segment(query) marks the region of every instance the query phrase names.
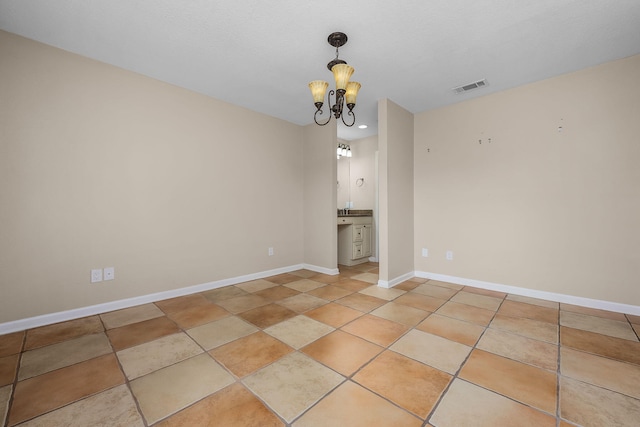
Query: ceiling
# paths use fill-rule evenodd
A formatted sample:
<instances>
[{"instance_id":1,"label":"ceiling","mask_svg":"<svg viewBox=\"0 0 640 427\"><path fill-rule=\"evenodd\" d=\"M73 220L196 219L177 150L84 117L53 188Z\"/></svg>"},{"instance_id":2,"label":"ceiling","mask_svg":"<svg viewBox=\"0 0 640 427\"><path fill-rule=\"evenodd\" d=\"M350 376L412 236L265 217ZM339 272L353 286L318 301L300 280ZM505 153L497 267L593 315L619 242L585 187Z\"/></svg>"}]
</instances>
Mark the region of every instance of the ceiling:
<instances>
[{"instance_id":1,"label":"ceiling","mask_svg":"<svg viewBox=\"0 0 640 427\"><path fill-rule=\"evenodd\" d=\"M338 137L349 140L377 134L377 100L388 98L412 112L417 113L640 53L640 0L404 0L400 2L373 0L285 0L271 1L249 0L226 1L206 0L0 0L0 29L130 70L241 106L301 125L312 123L314 107L307 85L310 80L322 79L334 84L326 65L335 55L335 49L327 43L327 36L334 31L346 32L350 41L340 49L340 56L356 69L352 79L363 83L356 108L356 125L368 124L367 130L338 126ZM489 86L462 94L455 94L451 88L485 78Z\"/></svg>"}]
</instances>

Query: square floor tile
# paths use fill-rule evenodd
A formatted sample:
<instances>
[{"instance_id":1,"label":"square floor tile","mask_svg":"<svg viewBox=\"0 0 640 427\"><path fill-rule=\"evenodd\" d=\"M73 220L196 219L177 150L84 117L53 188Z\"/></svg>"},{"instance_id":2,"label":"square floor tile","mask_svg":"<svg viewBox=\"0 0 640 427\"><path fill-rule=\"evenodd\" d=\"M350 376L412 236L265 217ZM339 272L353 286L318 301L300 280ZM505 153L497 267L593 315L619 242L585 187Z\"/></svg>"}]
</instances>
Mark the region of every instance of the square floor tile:
<instances>
[{"instance_id":1,"label":"square floor tile","mask_svg":"<svg viewBox=\"0 0 640 427\"><path fill-rule=\"evenodd\" d=\"M450 374L455 374L471 351L471 347L431 334L413 329L390 347L391 350Z\"/></svg>"},{"instance_id":2,"label":"square floor tile","mask_svg":"<svg viewBox=\"0 0 640 427\"><path fill-rule=\"evenodd\" d=\"M633 329L627 321L622 322L615 320L566 311L560 311L560 325L562 326L594 332L601 334L638 342L638 339Z\"/></svg>"},{"instance_id":3,"label":"square floor tile","mask_svg":"<svg viewBox=\"0 0 640 427\"><path fill-rule=\"evenodd\" d=\"M555 416L557 397L557 376L555 372L546 371L542 369L480 350L474 350L460 372L458 377L475 384L511 398L524 404L542 410Z\"/></svg>"},{"instance_id":4,"label":"square floor tile","mask_svg":"<svg viewBox=\"0 0 640 427\"><path fill-rule=\"evenodd\" d=\"M559 310L542 306L514 301L506 299L503 303L498 311L499 314L514 317L522 317L554 324L558 324L559 320Z\"/></svg>"},{"instance_id":5,"label":"square floor tile","mask_svg":"<svg viewBox=\"0 0 640 427\"><path fill-rule=\"evenodd\" d=\"M125 326L108 330L107 334L115 351L117 351L140 344L151 341L158 338L176 333L180 331L177 325L167 317L163 316L149 320L140 322Z\"/></svg>"},{"instance_id":6,"label":"square floor tile","mask_svg":"<svg viewBox=\"0 0 640 427\"><path fill-rule=\"evenodd\" d=\"M377 274L366 272L367 273L358 274L351 277L352 279L367 282L375 285L377 284L379 279L379 275Z\"/></svg>"},{"instance_id":7,"label":"square floor tile","mask_svg":"<svg viewBox=\"0 0 640 427\"><path fill-rule=\"evenodd\" d=\"M209 396L159 423L156 427L212 426L214 425L240 427L284 427L284 423L250 392L240 384L235 383Z\"/></svg>"},{"instance_id":8,"label":"square floor tile","mask_svg":"<svg viewBox=\"0 0 640 427\"><path fill-rule=\"evenodd\" d=\"M177 323L181 328L186 329L192 328L230 315L228 311L217 305L207 300L207 304L201 304L188 308L170 313L167 316Z\"/></svg>"},{"instance_id":9,"label":"square floor tile","mask_svg":"<svg viewBox=\"0 0 640 427\"><path fill-rule=\"evenodd\" d=\"M15 354L7 356L0 357L0 387L11 384L13 384L14 380L15 380L18 368L19 354Z\"/></svg>"},{"instance_id":10,"label":"square floor tile","mask_svg":"<svg viewBox=\"0 0 640 427\"><path fill-rule=\"evenodd\" d=\"M331 275L320 273L319 273L309 278L311 280L323 283L328 284L334 283L342 279L340 275Z\"/></svg>"},{"instance_id":11,"label":"square floor tile","mask_svg":"<svg viewBox=\"0 0 640 427\"><path fill-rule=\"evenodd\" d=\"M330 301L305 293L300 293L300 294L290 297L284 299L277 302L280 305L296 312L297 313L302 313L320 306L327 304Z\"/></svg>"},{"instance_id":12,"label":"square floor tile","mask_svg":"<svg viewBox=\"0 0 640 427\"><path fill-rule=\"evenodd\" d=\"M419 427L423 424L421 420L361 386L350 381L347 381L322 400L293 424L294 427L315 427L338 426L361 427L386 426Z\"/></svg>"},{"instance_id":13,"label":"square floor tile","mask_svg":"<svg viewBox=\"0 0 640 427\"><path fill-rule=\"evenodd\" d=\"M414 326L427 317L430 313L426 311L393 302L390 302L382 306L371 312L371 314L389 320L409 326Z\"/></svg>"},{"instance_id":14,"label":"square floor tile","mask_svg":"<svg viewBox=\"0 0 640 427\"><path fill-rule=\"evenodd\" d=\"M277 275L268 277L263 280L265 280L281 285L292 282L297 280L301 277L288 273L284 273Z\"/></svg>"},{"instance_id":15,"label":"square floor tile","mask_svg":"<svg viewBox=\"0 0 640 427\"><path fill-rule=\"evenodd\" d=\"M605 310L573 305L569 304L561 303L560 306L561 311L565 311L599 317L625 322L627 322L627 319L623 313L613 312Z\"/></svg>"},{"instance_id":16,"label":"square floor tile","mask_svg":"<svg viewBox=\"0 0 640 427\"><path fill-rule=\"evenodd\" d=\"M557 371L558 346L548 343L528 338L510 333L489 328L485 332L476 347L483 350L502 356L552 371Z\"/></svg>"},{"instance_id":17,"label":"square floor tile","mask_svg":"<svg viewBox=\"0 0 640 427\"><path fill-rule=\"evenodd\" d=\"M334 328L322 323L302 315L298 316L277 324L266 329L264 331L283 342L296 349L300 348L333 331Z\"/></svg>"},{"instance_id":18,"label":"square floor tile","mask_svg":"<svg viewBox=\"0 0 640 427\"><path fill-rule=\"evenodd\" d=\"M233 383L234 378L212 359L209 355L205 353L183 361L134 380L130 384L133 393L138 401L141 410L148 424L154 423L172 414Z\"/></svg>"},{"instance_id":19,"label":"square floor tile","mask_svg":"<svg viewBox=\"0 0 640 427\"><path fill-rule=\"evenodd\" d=\"M461 290L455 295L451 299L451 301L489 310L496 311L500 306L502 302L502 298L498 298L465 291L466 290Z\"/></svg>"},{"instance_id":20,"label":"square floor tile","mask_svg":"<svg viewBox=\"0 0 640 427\"><path fill-rule=\"evenodd\" d=\"M287 308L277 304L271 304L253 309L239 314L238 316L260 328L265 328L281 322L296 316L297 313Z\"/></svg>"},{"instance_id":21,"label":"square floor tile","mask_svg":"<svg viewBox=\"0 0 640 427\"><path fill-rule=\"evenodd\" d=\"M432 285L429 281L416 287L412 292L415 293L428 296L434 298L448 300L459 291L439 286Z\"/></svg>"},{"instance_id":22,"label":"square floor tile","mask_svg":"<svg viewBox=\"0 0 640 427\"><path fill-rule=\"evenodd\" d=\"M410 291L414 289L421 284L427 281L425 280L427 279L421 279L425 281L418 282L420 281L407 280L393 287L397 289L405 291Z\"/></svg>"},{"instance_id":23,"label":"square floor tile","mask_svg":"<svg viewBox=\"0 0 640 427\"><path fill-rule=\"evenodd\" d=\"M545 307L557 310L559 309L559 303L557 302L540 299L529 297L512 294L506 296L506 300L524 303L541 306L541 307Z\"/></svg>"},{"instance_id":24,"label":"square floor tile","mask_svg":"<svg viewBox=\"0 0 640 427\"><path fill-rule=\"evenodd\" d=\"M302 279L297 281L288 283L282 286L285 286L300 292L307 292L320 287L326 286L325 283L318 282L308 279Z\"/></svg>"},{"instance_id":25,"label":"square floor tile","mask_svg":"<svg viewBox=\"0 0 640 427\"><path fill-rule=\"evenodd\" d=\"M464 288L465 286L448 282L439 281L435 280L428 280L426 283L430 284L428 285L438 286L454 290L460 290Z\"/></svg>"},{"instance_id":26,"label":"square floor tile","mask_svg":"<svg viewBox=\"0 0 640 427\"><path fill-rule=\"evenodd\" d=\"M495 314L494 311L449 301L439 308L436 312L438 314L481 325L482 326L487 326L490 322Z\"/></svg>"},{"instance_id":27,"label":"square floor tile","mask_svg":"<svg viewBox=\"0 0 640 427\"><path fill-rule=\"evenodd\" d=\"M224 300L236 297L243 296L249 293L235 286L227 286L203 292L201 294L211 301L215 303Z\"/></svg>"},{"instance_id":28,"label":"square floor tile","mask_svg":"<svg viewBox=\"0 0 640 427\"><path fill-rule=\"evenodd\" d=\"M304 278L308 278L313 276L317 274L317 272L312 271L304 269L300 269L302 270L297 270L289 273L291 274L300 277Z\"/></svg>"},{"instance_id":29,"label":"square floor tile","mask_svg":"<svg viewBox=\"0 0 640 427\"><path fill-rule=\"evenodd\" d=\"M308 292L308 294L331 301L342 298L354 292L337 286L332 285L328 285L323 287L317 288Z\"/></svg>"},{"instance_id":30,"label":"square floor tile","mask_svg":"<svg viewBox=\"0 0 640 427\"><path fill-rule=\"evenodd\" d=\"M104 328L98 316L87 317L31 329L26 332L25 350L29 350L53 344L86 335L102 332ZM0 337L1 340L5 337Z\"/></svg>"},{"instance_id":31,"label":"square floor tile","mask_svg":"<svg viewBox=\"0 0 640 427\"><path fill-rule=\"evenodd\" d=\"M479 325L436 314L432 314L417 326L416 329L435 335L469 346L474 346L485 329L485 328Z\"/></svg>"},{"instance_id":32,"label":"square floor tile","mask_svg":"<svg viewBox=\"0 0 640 427\"><path fill-rule=\"evenodd\" d=\"M203 325L190 329L186 331L192 338L206 350L209 350L237 339L258 331L258 328L235 316L231 316Z\"/></svg>"},{"instance_id":33,"label":"square floor tile","mask_svg":"<svg viewBox=\"0 0 640 427\"><path fill-rule=\"evenodd\" d=\"M394 300L395 304L396 303L405 305L430 312L434 312L444 304L447 302L446 300L432 297L425 295L413 292L409 292Z\"/></svg>"},{"instance_id":34,"label":"square floor tile","mask_svg":"<svg viewBox=\"0 0 640 427\"><path fill-rule=\"evenodd\" d=\"M503 299L507 296L507 294L503 292L494 291L486 289L478 288L470 286L465 286L462 290L466 292L474 293L487 296L498 298L502 300Z\"/></svg>"},{"instance_id":35,"label":"square floor tile","mask_svg":"<svg viewBox=\"0 0 640 427\"><path fill-rule=\"evenodd\" d=\"M200 294L193 294L189 295L183 296L155 302L155 305L167 314L171 314L195 307L206 305L210 305L212 302L202 295Z\"/></svg>"},{"instance_id":36,"label":"square floor tile","mask_svg":"<svg viewBox=\"0 0 640 427\"><path fill-rule=\"evenodd\" d=\"M625 315L632 324L640 324L640 316L633 315L629 314L627 314Z\"/></svg>"},{"instance_id":37,"label":"square floor tile","mask_svg":"<svg viewBox=\"0 0 640 427\"><path fill-rule=\"evenodd\" d=\"M231 313L236 314L269 304L271 302L267 299L253 294L249 294L240 296L218 301L217 304Z\"/></svg>"},{"instance_id":38,"label":"square floor tile","mask_svg":"<svg viewBox=\"0 0 640 427\"><path fill-rule=\"evenodd\" d=\"M4 426L9 407L9 402L11 398L12 390L12 385L8 385L6 386L0 387L0 425Z\"/></svg>"},{"instance_id":39,"label":"square floor tile","mask_svg":"<svg viewBox=\"0 0 640 427\"><path fill-rule=\"evenodd\" d=\"M371 286L371 283L350 278L351 279L343 279L338 282L334 283L334 285L353 292L357 292Z\"/></svg>"},{"instance_id":40,"label":"square floor tile","mask_svg":"<svg viewBox=\"0 0 640 427\"><path fill-rule=\"evenodd\" d=\"M385 351L355 375L353 380L367 388L386 398L423 419L429 414L452 379L451 375L391 351Z\"/></svg>"},{"instance_id":41,"label":"square floor tile","mask_svg":"<svg viewBox=\"0 0 640 427\"><path fill-rule=\"evenodd\" d=\"M397 340L401 336L410 328L405 325L391 321L372 315L365 315L344 326L342 330L365 339L366 340L385 347Z\"/></svg>"},{"instance_id":42,"label":"square floor tile","mask_svg":"<svg viewBox=\"0 0 640 427\"><path fill-rule=\"evenodd\" d=\"M565 327L561 327L560 337L562 345L586 352L640 365L640 343L587 331L569 328Z\"/></svg>"},{"instance_id":43,"label":"square floor tile","mask_svg":"<svg viewBox=\"0 0 640 427\"><path fill-rule=\"evenodd\" d=\"M94 394L124 383L125 380L114 354L108 354L34 377L17 383L14 395L11 412L9 416L9 425L14 425Z\"/></svg>"},{"instance_id":44,"label":"square floor tile","mask_svg":"<svg viewBox=\"0 0 640 427\"><path fill-rule=\"evenodd\" d=\"M279 285L274 287L269 288L253 293L270 301L277 301L294 296L299 294L299 292L293 289L284 286Z\"/></svg>"},{"instance_id":45,"label":"square floor tile","mask_svg":"<svg viewBox=\"0 0 640 427\"><path fill-rule=\"evenodd\" d=\"M518 317L513 317L496 314L490 325L491 328L510 332L530 338L555 344L557 344L559 339L559 328L556 324Z\"/></svg>"},{"instance_id":46,"label":"square floor tile","mask_svg":"<svg viewBox=\"0 0 640 427\"><path fill-rule=\"evenodd\" d=\"M158 317L164 316L164 313L155 305L151 303L147 304L136 306L99 315L107 330L147 320Z\"/></svg>"},{"instance_id":47,"label":"square floor tile","mask_svg":"<svg viewBox=\"0 0 640 427\"><path fill-rule=\"evenodd\" d=\"M164 337L155 340L122 350L117 353L118 358L128 379L131 380L186 359L190 358L203 352L202 348L191 339L187 334L182 332Z\"/></svg>"},{"instance_id":48,"label":"square floor tile","mask_svg":"<svg viewBox=\"0 0 640 427\"><path fill-rule=\"evenodd\" d=\"M382 299L387 301L391 301L402 295L407 292L398 289L392 288L385 288L377 286L371 286L359 291L359 293Z\"/></svg>"},{"instance_id":49,"label":"square floor tile","mask_svg":"<svg viewBox=\"0 0 640 427\"><path fill-rule=\"evenodd\" d=\"M585 427L613 426L620 427L637 427L640 416L640 400L569 378L560 377L560 406L562 418Z\"/></svg>"},{"instance_id":50,"label":"square floor tile","mask_svg":"<svg viewBox=\"0 0 640 427\"><path fill-rule=\"evenodd\" d=\"M348 376L353 373L383 350L383 348L353 335L337 330L317 340L305 347L301 349L302 352L343 375Z\"/></svg>"},{"instance_id":51,"label":"square floor tile","mask_svg":"<svg viewBox=\"0 0 640 427\"><path fill-rule=\"evenodd\" d=\"M640 366L586 353L568 348L561 348L561 373L565 376L614 391L640 400Z\"/></svg>"},{"instance_id":52,"label":"square floor tile","mask_svg":"<svg viewBox=\"0 0 640 427\"><path fill-rule=\"evenodd\" d=\"M247 377L243 380L244 384L269 406L275 412L288 422L292 421L319 400L327 393L343 381L344 377L306 356L296 352L288 355L268 366Z\"/></svg>"},{"instance_id":53,"label":"square floor tile","mask_svg":"<svg viewBox=\"0 0 640 427\"><path fill-rule=\"evenodd\" d=\"M20 427L55 426L112 426L143 427L144 423L127 385L120 385L113 388L91 396L43 415L20 425Z\"/></svg>"},{"instance_id":54,"label":"square floor tile","mask_svg":"<svg viewBox=\"0 0 640 427\"><path fill-rule=\"evenodd\" d=\"M80 337L24 352L21 361L18 375L18 379L22 380L97 357L103 355L111 353L112 349L108 339L104 332L81 336Z\"/></svg>"},{"instance_id":55,"label":"square floor tile","mask_svg":"<svg viewBox=\"0 0 640 427\"><path fill-rule=\"evenodd\" d=\"M252 334L211 350L209 354L221 363L237 377L243 377L275 361L294 350L280 341L262 332L257 332Z\"/></svg>"},{"instance_id":56,"label":"square floor tile","mask_svg":"<svg viewBox=\"0 0 640 427\"><path fill-rule=\"evenodd\" d=\"M363 313L357 310L349 308L339 304L334 303L330 303L317 308L316 308L305 313L306 316L327 324L336 328L340 327L349 322L363 315Z\"/></svg>"},{"instance_id":57,"label":"square floor tile","mask_svg":"<svg viewBox=\"0 0 640 427\"><path fill-rule=\"evenodd\" d=\"M273 282L263 279L254 280L234 285L238 288L250 293L254 293L262 290L277 286L277 284Z\"/></svg>"},{"instance_id":58,"label":"square floor tile","mask_svg":"<svg viewBox=\"0 0 640 427\"><path fill-rule=\"evenodd\" d=\"M336 300L335 302L340 304L360 311L366 313L371 311L387 302L386 300L371 296L359 293L354 293L343 298Z\"/></svg>"},{"instance_id":59,"label":"square floor tile","mask_svg":"<svg viewBox=\"0 0 640 427\"><path fill-rule=\"evenodd\" d=\"M25 334L24 330L19 332L17 332L4 335L0 335L0 357L19 353L22 349L23 342Z\"/></svg>"},{"instance_id":60,"label":"square floor tile","mask_svg":"<svg viewBox=\"0 0 640 427\"><path fill-rule=\"evenodd\" d=\"M493 392L459 379L455 379L433 414L430 418L430 423L438 427L484 426L488 427L493 426L526 427L556 427L556 418L526 406Z\"/></svg>"}]
</instances>

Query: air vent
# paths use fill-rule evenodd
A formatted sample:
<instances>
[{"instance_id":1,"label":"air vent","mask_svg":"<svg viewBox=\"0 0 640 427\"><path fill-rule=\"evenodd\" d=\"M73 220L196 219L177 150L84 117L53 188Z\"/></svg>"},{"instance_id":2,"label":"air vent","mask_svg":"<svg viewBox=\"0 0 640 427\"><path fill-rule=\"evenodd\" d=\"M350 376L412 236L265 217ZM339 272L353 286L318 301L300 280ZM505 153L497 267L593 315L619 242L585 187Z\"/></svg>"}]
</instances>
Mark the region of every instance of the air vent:
<instances>
[{"instance_id":1,"label":"air vent","mask_svg":"<svg viewBox=\"0 0 640 427\"><path fill-rule=\"evenodd\" d=\"M483 79L478 81L459 86L452 89L455 93L462 93L487 86L488 86L488 81L487 83L486 79Z\"/></svg>"}]
</instances>

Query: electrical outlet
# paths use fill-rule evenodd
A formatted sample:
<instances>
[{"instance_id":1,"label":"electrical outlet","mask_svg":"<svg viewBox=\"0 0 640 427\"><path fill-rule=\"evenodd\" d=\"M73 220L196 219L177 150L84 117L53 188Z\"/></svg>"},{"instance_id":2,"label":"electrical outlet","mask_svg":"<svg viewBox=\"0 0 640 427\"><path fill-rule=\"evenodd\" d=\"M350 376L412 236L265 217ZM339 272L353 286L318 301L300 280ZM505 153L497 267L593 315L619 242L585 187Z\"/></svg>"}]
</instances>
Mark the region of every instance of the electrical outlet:
<instances>
[{"instance_id":1,"label":"electrical outlet","mask_svg":"<svg viewBox=\"0 0 640 427\"><path fill-rule=\"evenodd\" d=\"M92 269L91 272L91 283L101 282L103 279L103 273L102 269Z\"/></svg>"},{"instance_id":2,"label":"electrical outlet","mask_svg":"<svg viewBox=\"0 0 640 427\"><path fill-rule=\"evenodd\" d=\"M103 277L105 281L112 280L114 280L115 271L114 267L108 267L103 269Z\"/></svg>"},{"instance_id":3,"label":"electrical outlet","mask_svg":"<svg viewBox=\"0 0 640 427\"><path fill-rule=\"evenodd\" d=\"M428 257L428 249L426 248L422 248L422 257Z\"/></svg>"},{"instance_id":4,"label":"electrical outlet","mask_svg":"<svg viewBox=\"0 0 640 427\"><path fill-rule=\"evenodd\" d=\"M269 247L268 250L268 254L269 256L273 256L274 254L274 249L273 247Z\"/></svg>"},{"instance_id":5,"label":"electrical outlet","mask_svg":"<svg viewBox=\"0 0 640 427\"><path fill-rule=\"evenodd\" d=\"M446 251L446 259L450 261L453 260L453 251L448 250L450 251Z\"/></svg>"}]
</instances>

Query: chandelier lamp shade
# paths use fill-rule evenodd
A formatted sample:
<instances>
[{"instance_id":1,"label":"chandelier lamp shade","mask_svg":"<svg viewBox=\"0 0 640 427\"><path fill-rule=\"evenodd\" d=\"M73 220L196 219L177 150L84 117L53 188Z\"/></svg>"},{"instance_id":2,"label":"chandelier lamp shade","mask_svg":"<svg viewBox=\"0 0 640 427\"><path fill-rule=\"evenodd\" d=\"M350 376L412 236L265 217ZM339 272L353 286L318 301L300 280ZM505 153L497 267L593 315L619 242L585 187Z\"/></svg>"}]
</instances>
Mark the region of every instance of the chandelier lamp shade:
<instances>
[{"instance_id":1,"label":"chandelier lamp shade","mask_svg":"<svg viewBox=\"0 0 640 427\"><path fill-rule=\"evenodd\" d=\"M361 84L350 79L354 72L354 68L346 63L346 61L339 59L339 54L338 49L347 42L347 37L344 33L336 32L329 35L328 39L328 43L336 48L336 58L328 63L327 67L333 74L336 85L335 92L332 88L327 94L329 83L321 80L316 80L309 83L309 87L311 91L316 109L314 116L315 123L321 126L325 125L330 121L332 116L337 119L341 119L344 124L349 127L353 126L355 122L355 114L353 110L356 104L356 100ZM318 116L323 114L322 108L324 104L324 98L326 93L327 95L327 103L330 107L329 117L324 121L318 121ZM352 118L349 124L345 119L344 103L347 108L346 114ZM331 106L331 97L335 95L335 103Z\"/></svg>"}]
</instances>

